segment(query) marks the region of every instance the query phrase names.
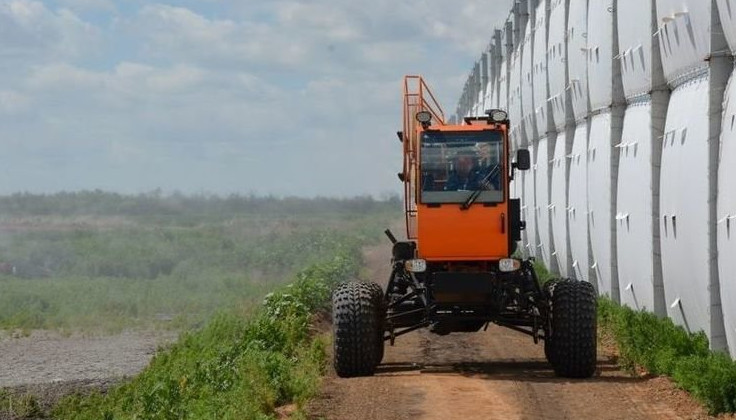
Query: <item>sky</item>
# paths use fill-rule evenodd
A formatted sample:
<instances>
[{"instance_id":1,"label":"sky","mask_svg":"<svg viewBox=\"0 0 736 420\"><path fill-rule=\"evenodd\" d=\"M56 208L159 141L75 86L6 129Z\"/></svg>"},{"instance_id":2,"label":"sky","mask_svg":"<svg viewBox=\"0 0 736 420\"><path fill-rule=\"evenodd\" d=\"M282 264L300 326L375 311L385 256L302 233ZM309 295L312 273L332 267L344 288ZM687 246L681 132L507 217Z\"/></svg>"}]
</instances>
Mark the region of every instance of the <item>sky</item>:
<instances>
[{"instance_id":1,"label":"sky","mask_svg":"<svg viewBox=\"0 0 736 420\"><path fill-rule=\"evenodd\" d=\"M454 111L465 80L497 27L508 16L509 0L404 0L341 1L337 0L187 0L163 2L136 0L0 0L0 195L22 191L42 193L96 189L134 194L159 189L167 192L296 196L384 196L402 191L396 174L401 168L401 149L395 133L401 126L401 82L404 74L423 74L449 116Z\"/></svg>"}]
</instances>

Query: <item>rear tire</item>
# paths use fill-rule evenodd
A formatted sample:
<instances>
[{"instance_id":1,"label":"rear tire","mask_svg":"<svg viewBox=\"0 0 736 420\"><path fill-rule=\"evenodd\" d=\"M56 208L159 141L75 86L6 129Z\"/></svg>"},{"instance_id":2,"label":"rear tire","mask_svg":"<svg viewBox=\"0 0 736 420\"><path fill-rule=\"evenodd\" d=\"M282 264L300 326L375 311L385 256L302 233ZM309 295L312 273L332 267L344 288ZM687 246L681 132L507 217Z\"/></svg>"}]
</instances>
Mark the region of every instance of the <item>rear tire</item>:
<instances>
[{"instance_id":1,"label":"rear tire","mask_svg":"<svg viewBox=\"0 0 736 420\"><path fill-rule=\"evenodd\" d=\"M597 347L597 330L596 293L591 283L567 279L554 281L556 282L545 288L548 294L551 307L551 318L549 335L545 342L545 353L557 376L573 378L586 378L592 376L596 370Z\"/></svg>"},{"instance_id":2,"label":"rear tire","mask_svg":"<svg viewBox=\"0 0 736 420\"><path fill-rule=\"evenodd\" d=\"M333 293L332 301L333 309L333 328L334 368L339 377L369 376L373 374L376 366L379 362L378 340L381 329L379 320L380 306L376 298L376 289L371 283L361 282L350 282L339 285Z\"/></svg>"}]
</instances>

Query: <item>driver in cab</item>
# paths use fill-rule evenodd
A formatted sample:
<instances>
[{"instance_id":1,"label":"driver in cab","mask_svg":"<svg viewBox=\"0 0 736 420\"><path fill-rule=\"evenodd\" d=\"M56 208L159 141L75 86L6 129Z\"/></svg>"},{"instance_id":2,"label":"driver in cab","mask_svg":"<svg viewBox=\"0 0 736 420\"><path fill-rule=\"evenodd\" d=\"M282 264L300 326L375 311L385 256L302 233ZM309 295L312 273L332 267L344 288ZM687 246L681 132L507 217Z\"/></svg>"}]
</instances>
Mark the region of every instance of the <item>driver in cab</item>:
<instances>
[{"instance_id":1,"label":"driver in cab","mask_svg":"<svg viewBox=\"0 0 736 420\"><path fill-rule=\"evenodd\" d=\"M455 168L449 175L445 187L446 191L468 190L472 191L477 190L483 190L498 189L498 175L493 173L493 165L491 165L489 160L490 150L486 150L479 148L480 161L476 164L476 154L471 151L463 151L459 152L455 159Z\"/></svg>"}]
</instances>

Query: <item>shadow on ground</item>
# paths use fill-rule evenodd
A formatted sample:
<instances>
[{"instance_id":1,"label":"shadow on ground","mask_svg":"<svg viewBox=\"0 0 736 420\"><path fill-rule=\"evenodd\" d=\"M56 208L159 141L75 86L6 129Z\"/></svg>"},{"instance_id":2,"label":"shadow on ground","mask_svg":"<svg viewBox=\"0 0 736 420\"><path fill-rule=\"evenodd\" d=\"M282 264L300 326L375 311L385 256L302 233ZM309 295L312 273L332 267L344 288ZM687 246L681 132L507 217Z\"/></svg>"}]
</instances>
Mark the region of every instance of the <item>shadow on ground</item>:
<instances>
[{"instance_id":1,"label":"shadow on ground","mask_svg":"<svg viewBox=\"0 0 736 420\"><path fill-rule=\"evenodd\" d=\"M431 374L456 374L497 381L508 380L526 382L541 382L558 383L585 381L605 383L633 383L644 382L646 378L622 376L620 375L612 376L605 373L621 371L614 359L604 360L598 360L596 372L592 378L584 379L573 379L557 377L549 363L545 359L523 360L506 359L502 360L479 362L444 363L433 363L425 364L421 363L403 362L384 363L377 367L376 375L385 376L390 376L412 372Z\"/></svg>"}]
</instances>

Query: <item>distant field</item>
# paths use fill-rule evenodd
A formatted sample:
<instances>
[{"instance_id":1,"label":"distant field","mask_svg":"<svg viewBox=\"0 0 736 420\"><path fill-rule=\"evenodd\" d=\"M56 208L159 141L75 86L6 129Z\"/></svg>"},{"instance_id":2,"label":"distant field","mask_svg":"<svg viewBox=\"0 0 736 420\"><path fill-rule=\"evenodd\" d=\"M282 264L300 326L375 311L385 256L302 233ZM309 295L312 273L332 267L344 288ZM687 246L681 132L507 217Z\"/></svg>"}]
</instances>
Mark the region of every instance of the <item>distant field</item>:
<instances>
[{"instance_id":1,"label":"distant field","mask_svg":"<svg viewBox=\"0 0 736 420\"><path fill-rule=\"evenodd\" d=\"M348 244L360 244L379 240L383 228L400 216L399 200L378 201L367 198L344 199L282 199L233 196L227 198L152 194L127 196L96 191L45 196L22 194L0 197L0 263L14 267L15 274L0 274L0 329L48 329L114 332L133 327L185 328L202 323L219 309L237 307L246 310L274 288L290 280L299 269L330 257Z\"/></svg>"}]
</instances>

